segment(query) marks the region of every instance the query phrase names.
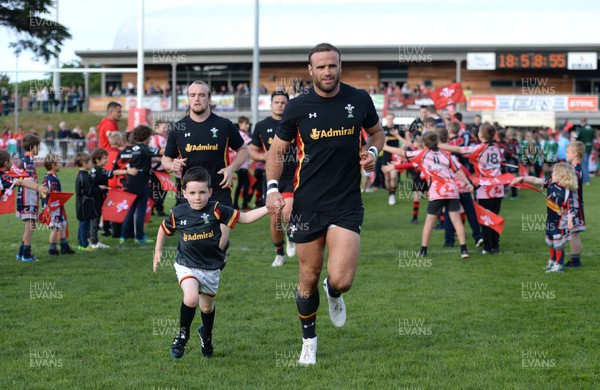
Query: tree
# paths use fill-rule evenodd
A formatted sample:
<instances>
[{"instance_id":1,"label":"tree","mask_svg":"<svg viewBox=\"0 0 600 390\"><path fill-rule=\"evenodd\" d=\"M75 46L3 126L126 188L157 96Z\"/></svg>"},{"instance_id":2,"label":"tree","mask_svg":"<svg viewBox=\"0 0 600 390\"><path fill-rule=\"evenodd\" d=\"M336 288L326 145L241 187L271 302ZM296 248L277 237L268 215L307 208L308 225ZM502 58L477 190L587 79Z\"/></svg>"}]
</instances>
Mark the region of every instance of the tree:
<instances>
[{"instance_id":1,"label":"tree","mask_svg":"<svg viewBox=\"0 0 600 390\"><path fill-rule=\"evenodd\" d=\"M45 17L49 15L49 10L54 4L54 0L0 0L0 26L4 26L16 32L15 42L10 42L9 47L13 48L16 54L26 50L31 50L37 58L42 58L46 63L52 58L56 56L60 53L60 49L66 39L70 39L71 35L66 27Z\"/></svg>"}]
</instances>

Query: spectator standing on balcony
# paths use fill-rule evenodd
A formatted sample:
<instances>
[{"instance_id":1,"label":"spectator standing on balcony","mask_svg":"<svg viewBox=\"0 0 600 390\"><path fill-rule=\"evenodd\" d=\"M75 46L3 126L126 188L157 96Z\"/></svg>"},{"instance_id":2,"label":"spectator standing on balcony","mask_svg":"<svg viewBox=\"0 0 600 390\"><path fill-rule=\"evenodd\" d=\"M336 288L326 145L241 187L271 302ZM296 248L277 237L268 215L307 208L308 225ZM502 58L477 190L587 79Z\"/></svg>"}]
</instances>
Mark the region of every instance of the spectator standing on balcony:
<instances>
[{"instance_id":1,"label":"spectator standing on balcony","mask_svg":"<svg viewBox=\"0 0 600 390\"><path fill-rule=\"evenodd\" d=\"M76 154L84 151L85 147L85 137L79 125L78 125L72 130L71 134L71 138L73 141L73 145L75 153Z\"/></svg>"},{"instance_id":2,"label":"spectator standing on balcony","mask_svg":"<svg viewBox=\"0 0 600 390\"><path fill-rule=\"evenodd\" d=\"M42 106L42 110L45 114L49 112L49 95L48 91L46 87L43 87L40 93L39 99L41 103Z\"/></svg>"},{"instance_id":3,"label":"spectator standing on balcony","mask_svg":"<svg viewBox=\"0 0 600 390\"><path fill-rule=\"evenodd\" d=\"M580 125L576 130L575 136L578 141L582 142L585 146L585 153L581 162L582 170L582 181L584 185L590 185L589 167L590 153L591 153L595 136L593 128L587 123L587 117L582 117L580 121Z\"/></svg>"},{"instance_id":4,"label":"spectator standing on balcony","mask_svg":"<svg viewBox=\"0 0 600 390\"><path fill-rule=\"evenodd\" d=\"M401 90L401 93L405 99L409 98L410 95L412 91L410 87L409 87L407 83L403 83Z\"/></svg>"},{"instance_id":5,"label":"spectator standing on balcony","mask_svg":"<svg viewBox=\"0 0 600 390\"><path fill-rule=\"evenodd\" d=\"M5 90L3 95L2 96L2 104L3 114L4 116L8 116L10 112L10 94L8 90Z\"/></svg>"},{"instance_id":6,"label":"spectator standing on balcony","mask_svg":"<svg viewBox=\"0 0 600 390\"><path fill-rule=\"evenodd\" d=\"M59 107L58 112L66 112L67 110L67 99L69 91L68 87L64 87L60 92L59 97L60 95L60 103Z\"/></svg>"},{"instance_id":7,"label":"spectator standing on balcony","mask_svg":"<svg viewBox=\"0 0 600 390\"><path fill-rule=\"evenodd\" d=\"M110 144L108 139L109 133L115 131L119 131L118 122L122 115L122 107L120 103L114 102L109 102L107 106L107 116L100 121L97 126L99 135L99 147L109 150Z\"/></svg>"},{"instance_id":8,"label":"spectator standing on balcony","mask_svg":"<svg viewBox=\"0 0 600 390\"><path fill-rule=\"evenodd\" d=\"M77 104L78 106L79 112L83 112L83 107L85 100L85 94L82 86L80 85L78 88L77 92L78 94Z\"/></svg>"},{"instance_id":9,"label":"spectator standing on balcony","mask_svg":"<svg viewBox=\"0 0 600 390\"><path fill-rule=\"evenodd\" d=\"M48 153L53 153L55 145L56 133L52 126L52 125L49 124L45 133L44 134L44 138L47 149L48 149Z\"/></svg>"},{"instance_id":10,"label":"spectator standing on balcony","mask_svg":"<svg viewBox=\"0 0 600 390\"><path fill-rule=\"evenodd\" d=\"M69 146L71 135L71 130L68 129L65 122L61 121L59 124L59 129L57 134L59 145L61 152L62 162L62 166L65 166L67 158Z\"/></svg>"}]
</instances>

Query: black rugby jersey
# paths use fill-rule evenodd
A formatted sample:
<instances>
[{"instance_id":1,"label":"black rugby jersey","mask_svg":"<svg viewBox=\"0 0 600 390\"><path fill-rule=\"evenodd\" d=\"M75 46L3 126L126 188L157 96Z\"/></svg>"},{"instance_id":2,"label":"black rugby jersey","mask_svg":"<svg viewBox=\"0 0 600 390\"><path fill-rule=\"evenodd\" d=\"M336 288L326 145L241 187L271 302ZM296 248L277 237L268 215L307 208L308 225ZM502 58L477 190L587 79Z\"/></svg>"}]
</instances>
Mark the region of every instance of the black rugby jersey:
<instances>
[{"instance_id":1,"label":"black rugby jersey","mask_svg":"<svg viewBox=\"0 0 600 390\"><path fill-rule=\"evenodd\" d=\"M292 99L286 106L276 134L283 140L288 141L297 140L299 166L294 179L295 200L293 208L310 211L320 211L355 208L362 205L360 190L361 170L360 166L361 128L370 128L378 124L379 119L372 100L366 91L357 89L341 82L340 89L336 96L329 98L320 97L311 87L308 93Z\"/></svg>"},{"instance_id":2,"label":"black rugby jersey","mask_svg":"<svg viewBox=\"0 0 600 390\"><path fill-rule=\"evenodd\" d=\"M202 210L195 210L186 202L173 207L169 216L162 222L161 227L167 235L172 236L175 232L179 231L179 240L176 259L177 263L186 267L213 270L220 269L224 263L224 253L219 247L221 232L220 224L224 224L231 228L235 227L240 215L239 211L210 200Z\"/></svg>"},{"instance_id":3,"label":"black rugby jersey","mask_svg":"<svg viewBox=\"0 0 600 390\"><path fill-rule=\"evenodd\" d=\"M277 128L280 122L271 117L268 117L258 122L255 126L252 136L251 144L261 149L265 152L269 150ZM284 165L281 178L290 177L294 176L298 164L297 149L294 139L284 156Z\"/></svg>"},{"instance_id":4,"label":"black rugby jersey","mask_svg":"<svg viewBox=\"0 0 600 390\"><path fill-rule=\"evenodd\" d=\"M217 175L217 172L230 164L228 157L228 149L237 150L245 144L238 130L231 121L211 113L204 123L195 122L189 115L175 123L169 133L164 155L171 158L187 158L186 165L183 169L182 177L187 168L198 166L205 168L211 174L211 186L214 191L221 191L219 184L223 179L223 175Z\"/></svg>"}]
</instances>

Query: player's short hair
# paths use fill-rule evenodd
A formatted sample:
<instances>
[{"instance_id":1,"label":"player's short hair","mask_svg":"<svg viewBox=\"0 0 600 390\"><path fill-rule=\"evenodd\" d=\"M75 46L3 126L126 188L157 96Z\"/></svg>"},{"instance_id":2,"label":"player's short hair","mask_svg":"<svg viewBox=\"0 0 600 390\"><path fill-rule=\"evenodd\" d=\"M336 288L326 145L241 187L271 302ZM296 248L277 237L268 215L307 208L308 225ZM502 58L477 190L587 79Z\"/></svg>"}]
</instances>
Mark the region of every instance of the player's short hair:
<instances>
[{"instance_id":1,"label":"player's short hair","mask_svg":"<svg viewBox=\"0 0 600 390\"><path fill-rule=\"evenodd\" d=\"M460 129L460 123L457 121L451 121L450 123L449 121L448 128L449 132L453 134L458 134L458 133Z\"/></svg>"},{"instance_id":2,"label":"player's short hair","mask_svg":"<svg viewBox=\"0 0 600 390\"><path fill-rule=\"evenodd\" d=\"M480 127L478 136L481 139L485 142L490 142L493 140L496 133L496 130L494 126L488 122L484 122Z\"/></svg>"},{"instance_id":3,"label":"player's short hair","mask_svg":"<svg viewBox=\"0 0 600 390\"><path fill-rule=\"evenodd\" d=\"M152 136L153 132L153 130L149 127L145 125L140 125L133 129L133 141L136 142L140 142L140 143L145 141Z\"/></svg>"},{"instance_id":4,"label":"player's short hair","mask_svg":"<svg viewBox=\"0 0 600 390\"><path fill-rule=\"evenodd\" d=\"M135 143L134 142L134 135L133 131L128 131L130 132L126 132L124 138L126 143L131 144Z\"/></svg>"},{"instance_id":5,"label":"player's short hair","mask_svg":"<svg viewBox=\"0 0 600 390\"><path fill-rule=\"evenodd\" d=\"M426 106L425 107L426 111L432 114L437 114L437 111L434 105L428 105Z\"/></svg>"},{"instance_id":6,"label":"player's short hair","mask_svg":"<svg viewBox=\"0 0 600 390\"><path fill-rule=\"evenodd\" d=\"M48 171L52 170L54 166L58 166L60 163L60 159L57 155L53 154L48 154L44 157L43 164L47 171Z\"/></svg>"},{"instance_id":7,"label":"player's short hair","mask_svg":"<svg viewBox=\"0 0 600 390\"><path fill-rule=\"evenodd\" d=\"M286 100L289 101L289 94L283 90L275 90L271 95L271 102L272 102L275 96L282 96L286 97Z\"/></svg>"},{"instance_id":8,"label":"player's short hair","mask_svg":"<svg viewBox=\"0 0 600 390\"><path fill-rule=\"evenodd\" d=\"M437 147L439 138L437 133L433 131L429 132L428 132L422 137L422 141L425 148L430 149Z\"/></svg>"},{"instance_id":9,"label":"player's short hair","mask_svg":"<svg viewBox=\"0 0 600 390\"><path fill-rule=\"evenodd\" d=\"M339 59L341 63L341 53L338 48L331 44L327 43L321 43L311 48L308 54L308 59L309 65L311 62L311 58L314 53L321 52L328 52L333 51L337 53L338 53Z\"/></svg>"},{"instance_id":10,"label":"player's short hair","mask_svg":"<svg viewBox=\"0 0 600 390\"><path fill-rule=\"evenodd\" d=\"M576 191L578 187L578 182L573 168L570 164L566 163L559 163L554 165L553 169L553 173L557 174L557 184L563 187L567 188L572 191Z\"/></svg>"},{"instance_id":11,"label":"player's short hair","mask_svg":"<svg viewBox=\"0 0 600 390\"><path fill-rule=\"evenodd\" d=\"M40 145L40 138L32 134L28 134L23 138L22 142L22 146L24 150L24 151L28 152L32 150L35 147Z\"/></svg>"},{"instance_id":12,"label":"player's short hair","mask_svg":"<svg viewBox=\"0 0 600 390\"><path fill-rule=\"evenodd\" d=\"M202 85L206 87L208 91L208 98L211 99L211 89L207 82L206 82L202 80L195 80L191 82L188 87L188 97L189 95L189 87L195 84L198 85Z\"/></svg>"},{"instance_id":13,"label":"player's short hair","mask_svg":"<svg viewBox=\"0 0 600 390\"><path fill-rule=\"evenodd\" d=\"M582 159L585 154L585 152L586 148L584 143L580 141L574 141L567 146L567 148L569 148L575 152L576 156L580 159Z\"/></svg>"},{"instance_id":14,"label":"player's short hair","mask_svg":"<svg viewBox=\"0 0 600 390\"><path fill-rule=\"evenodd\" d=\"M6 150L4 149L0 149L0 169L4 167L5 166L7 162L11 162L12 160L11 154Z\"/></svg>"},{"instance_id":15,"label":"player's short hair","mask_svg":"<svg viewBox=\"0 0 600 390\"><path fill-rule=\"evenodd\" d=\"M108 138L110 146L116 146L119 142L123 142L124 138L122 133L118 131L113 131L112 133L111 131L108 137Z\"/></svg>"},{"instance_id":16,"label":"player's short hair","mask_svg":"<svg viewBox=\"0 0 600 390\"><path fill-rule=\"evenodd\" d=\"M82 167L85 163L91 160L91 156L87 153L83 152L79 152L75 157L75 162L78 167Z\"/></svg>"},{"instance_id":17,"label":"player's short hair","mask_svg":"<svg viewBox=\"0 0 600 390\"><path fill-rule=\"evenodd\" d=\"M108 156L108 152L105 149L101 148L95 148L91 153L91 158L93 163L95 164L105 156Z\"/></svg>"},{"instance_id":18,"label":"player's short hair","mask_svg":"<svg viewBox=\"0 0 600 390\"><path fill-rule=\"evenodd\" d=\"M182 188L185 189L188 183L193 181L197 182L206 183L209 188L211 187L211 177L207 170L201 167L193 167L185 171L187 172L183 175L182 182Z\"/></svg>"},{"instance_id":19,"label":"player's short hair","mask_svg":"<svg viewBox=\"0 0 600 390\"><path fill-rule=\"evenodd\" d=\"M440 143L446 143L448 142L449 134L447 129L442 127L438 127L437 129L436 127L436 133L438 134L438 138Z\"/></svg>"},{"instance_id":20,"label":"player's short hair","mask_svg":"<svg viewBox=\"0 0 600 390\"><path fill-rule=\"evenodd\" d=\"M117 102L112 101L107 104L107 112L108 112L115 109L123 107L122 106L121 104Z\"/></svg>"}]
</instances>

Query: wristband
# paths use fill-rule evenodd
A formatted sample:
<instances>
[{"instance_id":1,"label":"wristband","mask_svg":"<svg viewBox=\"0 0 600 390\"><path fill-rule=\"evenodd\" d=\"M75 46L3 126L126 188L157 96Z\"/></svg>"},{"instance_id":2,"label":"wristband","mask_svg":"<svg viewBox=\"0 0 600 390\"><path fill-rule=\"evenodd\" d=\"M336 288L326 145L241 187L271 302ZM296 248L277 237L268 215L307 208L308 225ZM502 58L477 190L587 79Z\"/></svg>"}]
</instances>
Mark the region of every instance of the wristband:
<instances>
[{"instance_id":1,"label":"wristband","mask_svg":"<svg viewBox=\"0 0 600 390\"><path fill-rule=\"evenodd\" d=\"M267 190L266 195L268 196L270 193L279 192L279 189L276 187L272 188L271 188Z\"/></svg>"},{"instance_id":2,"label":"wristband","mask_svg":"<svg viewBox=\"0 0 600 390\"><path fill-rule=\"evenodd\" d=\"M376 160L378 155L378 151L376 147L375 146L371 146L370 148L369 146L368 152L372 154L374 159Z\"/></svg>"},{"instance_id":3,"label":"wristband","mask_svg":"<svg viewBox=\"0 0 600 390\"><path fill-rule=\"evenodd\" d=\"M267 182L267 188L271 188L269 187L273 184L276 186L278 186L278 180L276 180L272 179Z\"/></svg>"}]
</instances>

